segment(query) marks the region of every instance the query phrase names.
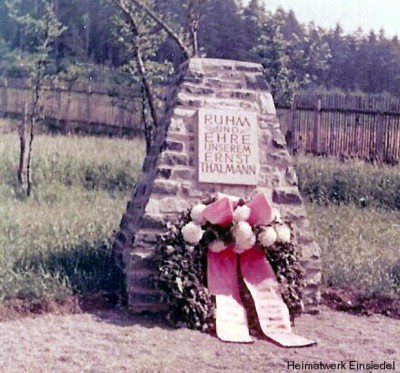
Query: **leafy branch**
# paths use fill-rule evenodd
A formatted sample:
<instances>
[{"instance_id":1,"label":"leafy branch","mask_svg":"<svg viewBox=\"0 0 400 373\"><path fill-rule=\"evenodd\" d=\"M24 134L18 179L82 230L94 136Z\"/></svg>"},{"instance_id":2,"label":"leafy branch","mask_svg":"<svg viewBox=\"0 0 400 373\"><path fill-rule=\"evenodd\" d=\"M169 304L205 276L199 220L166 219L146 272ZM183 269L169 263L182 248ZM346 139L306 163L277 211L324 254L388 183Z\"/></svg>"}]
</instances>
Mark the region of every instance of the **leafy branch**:
<instances>
[{"instance_id":1,"label":"leafy branch","mask_svg":"<svg viewBox=\"0 0 400 373\"><path fill-rule=\"evenodd\" d=\"M36 17L29 13L22 13L22 0L6 0L6 4L10 17L14 19L23 31L24 38L31 41L33 48L33 52L29 72L31 83L31 106L29 115L30 131L29 136L28 155L26 168L27 172L27 196L31 196L32 184L32 171L31 167L33 143L34 139L34 130L38 121L42 120L42 109L39 104L41 97L43 84L45 79L49 74L47 70L47 66L52 48L53 42L67 29L59 21L54 11L54 6L51 0L41 0L40 5L40 9Z\"/></svg>"}]
</instances>

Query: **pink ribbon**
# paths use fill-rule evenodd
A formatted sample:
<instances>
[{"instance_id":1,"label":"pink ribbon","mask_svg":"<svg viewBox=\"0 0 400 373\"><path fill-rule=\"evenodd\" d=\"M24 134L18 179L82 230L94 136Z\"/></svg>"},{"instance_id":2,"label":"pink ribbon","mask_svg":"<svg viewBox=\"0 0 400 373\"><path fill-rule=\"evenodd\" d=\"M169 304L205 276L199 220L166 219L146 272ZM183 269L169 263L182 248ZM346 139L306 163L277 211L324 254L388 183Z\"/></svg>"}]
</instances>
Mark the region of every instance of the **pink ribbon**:
<instances>
[{"instance_id":1,"label":"pink ribbon","mask_svg":"<svg viewBox=\"0 0 400 373\"><path fill-rule=\"evenodd\" d=\"M262 332L270 339L283 347L296 347L312 345L316 342L294 334L291 327L289 311L285 303L283 302L276 277L262 250L254 247L239 255L239 260L242 277L253 299ZM237 268L237 255L233 250L232 244L222 251L217 253L208 250L208 266L207 271L209 292L216 296L216 329L217 335L221 340L229 342L240 342L247 343L252 341L249 332L246 311L240 299ZM204 212L203 216L213 224L224 225L231 224L233 217L233 206L227 197L208 205ZM262 192L247 204L251 212L248 221L251 225L259 224L266 225L272 222L273 218L272 208Z\"/></svg>"}]
</instances>

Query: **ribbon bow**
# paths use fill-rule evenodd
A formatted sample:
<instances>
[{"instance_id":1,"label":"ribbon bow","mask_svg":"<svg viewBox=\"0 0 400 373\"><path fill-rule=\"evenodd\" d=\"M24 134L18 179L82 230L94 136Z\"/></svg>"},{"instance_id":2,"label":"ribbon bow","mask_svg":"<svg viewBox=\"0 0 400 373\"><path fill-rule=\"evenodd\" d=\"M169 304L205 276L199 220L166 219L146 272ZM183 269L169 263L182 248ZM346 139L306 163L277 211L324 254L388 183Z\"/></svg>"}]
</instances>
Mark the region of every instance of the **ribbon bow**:
<instances>
[{"instance_id":1,"label":"ribbon bow","mask_svg":"<svg viewBox=\"0 0 400 373\"><path fill-rule=\"evenodd\" d=\"M288 308L282 299L277 280L272 268L266 259L263 251L254 246L238 255L233 250L235 245L228 245L225 250L218 252L208 251L208 286L210 293L216 296L216 327L217 335L221 340L229 342L252 342L249 332L246 311L240 298L237 271L237 260L239 260L242 277L254 301L257 314L262 331L267 337L284 347L293 347L306 346L316 343L292 332ZM225 196L205 208L203 215L211 223L224 226L232 223L235 203ZM250 211L250 215L247 221L251 225L269 225L274 218L271 206L263 193L257 195L254 199L246 204Z\"/></svg>"}]
</instances>

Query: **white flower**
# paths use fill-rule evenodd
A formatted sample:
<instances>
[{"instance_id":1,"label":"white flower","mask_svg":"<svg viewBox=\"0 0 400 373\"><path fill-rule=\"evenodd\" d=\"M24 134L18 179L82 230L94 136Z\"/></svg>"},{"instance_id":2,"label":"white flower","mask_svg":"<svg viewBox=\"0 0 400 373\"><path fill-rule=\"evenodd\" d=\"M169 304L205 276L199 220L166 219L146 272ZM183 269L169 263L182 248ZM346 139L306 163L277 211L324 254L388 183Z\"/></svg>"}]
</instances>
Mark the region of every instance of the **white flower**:
<instances>
[{"instance_id":1,"label":"white flower","mask_svg":"<svg viewBox=\"0 0 400 373\"><path fill-rule=\"evenodd\" d=\"M251 227L249 223L242 221L238 223L237 223L234 228L233 227L232 233L236 241L244 241L249 239L253 234L252 228Z\"/></svg>"},{"instance_id":2,"label":"white flower","mask_svg":"<svg viewBox=\"0 0 400 373\"><path fill-rule=\"evenodd\" d=\"M277 239L277 233L273 227L267 227L259 234L258 238L260 243L263 247L268 247L273 245Z\"/></svg>"},{"instance_id":3,"label":"white flower","mask_svg":"<svg viewBox=\"0 0 400 373\"><path fill-rule=\"evenodd\" d=\"M235 208L237 209L234 211L234 215L233 220L237 222L246 221L247 221L250 216L251 211L249 207L245 205Z\"/></svg>"},{"instance_id":4,"label":"white flower","mask_svg":"<svg viewBox=\"0 0 400 373\"><path fill-rule=\"evenodd\" d=\"M272 210L273 216L275 221L281 221L281 215L278 209L273 208Z\"/></svg>"},{"instance_id":5,"label":"white flower","mask_svg":"<svg viewBox=\"0 0 400 373\"><path fill-rule=\"evenodd\" d=\"M201 239L203 235L204 231L202 230L200 225L196 224L193 222L189 222L189 223L185 225L182 229L182 233L183 237L188 243L197 244Z\"/></svg>"},{"instance_id":6,"label":"white flower","mask_svg":"<svg viewBox=\"0 0 400 373\"><path fill-rule=\"evenodd\" d=\"M291 239L291 233L289 227L286 225L277 225L275 228L275 229L277 233L277 241L279 242L286 243L290 241Z\"/></svg>"},{"instance_id":7,"label":"white flower","mask_svg":"<svg viewBox=\"0 0 400 373\"><path fill-rule=\"evenodd\" d=\"M233 250L235 253L240 254L247 250L251 248L255 245L256 241L256 236L253 234L249 239L245 241L237 242L236 243Z\"/></svg>"},{"instance_id":8,"label":"white flower","mask_svg":"<svg viewBox=\"0 0 400 373\"><path fill-rule=\"evenodd\" d=\"M246 222L242 221L237 223L235 227L233 228L232 233L235 239L235 245L234 252L241 253L247 249L251 248L256 243L256 238L252 230L251 225Z\"/></svg>"},{"instance_id":9,"label":"white flower","mask_svg":"<svg viewBox=\"0 0 400 373\"><path fill-rule=\"evenodd\" d=\"M216 240L212 242L211 242L209 246L209 249L213 252L217 253L222 251L226 249L226 247L225 243L221 240Z\"/></svg>"},{"instance_id":10,"label":"white flower","mask_svg":"<svg viewBox=\"0 0 400 373\"><path fill-rule=\"evenodd\" d=\"M197 224L198 224L202 225L206 223L206 219L203 216L204 209L206 208L206 205L205 205L201 203L197 203L191 210L190 215L193 221Z\"/></svg>"}]
</instances>

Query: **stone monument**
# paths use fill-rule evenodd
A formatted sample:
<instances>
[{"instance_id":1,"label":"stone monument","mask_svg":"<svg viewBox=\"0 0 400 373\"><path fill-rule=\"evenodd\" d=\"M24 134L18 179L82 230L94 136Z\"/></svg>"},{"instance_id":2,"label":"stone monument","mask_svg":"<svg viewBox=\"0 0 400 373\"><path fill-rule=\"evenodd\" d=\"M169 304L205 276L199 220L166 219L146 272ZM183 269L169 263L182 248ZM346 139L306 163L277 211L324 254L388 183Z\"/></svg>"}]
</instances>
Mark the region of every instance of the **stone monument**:
<instances>
[{"instance_id":1,"label":"stone monument","mask_svg":"<svg viewBox=\"0 0 400 373\"><path fill-rule=\"evenodd\" d=\"M320 250L314 240L297 185L297 179L276 114L274 103L264 76L262 66L258 64L226 60L193 58L180 67L175 84L170 90L166 106L166 111L152 148L144 161L143 168L121 221L114 245L114 251L123 264L126 281L129 309L135 312L160 310L166 307L160 303L160 294L153 284L152 275L155 270L152 258L157 237L165 231L167 222L175 222L182 212L205 199L208 195L219 192L248 199L257 192L263 192L272 203L281 213L282 217L292 222L296 241L300 249L301 263L305 271L305 289L303 297L306 312L317 312L320 299Z\"/></svg>"}]
</instances>

